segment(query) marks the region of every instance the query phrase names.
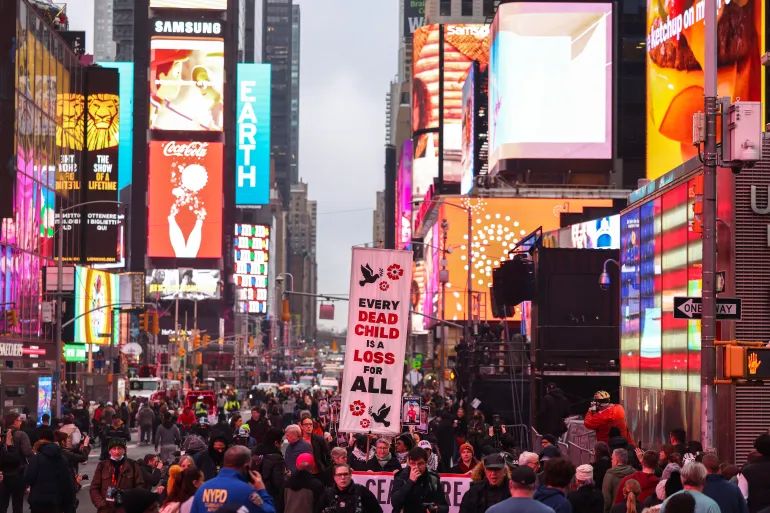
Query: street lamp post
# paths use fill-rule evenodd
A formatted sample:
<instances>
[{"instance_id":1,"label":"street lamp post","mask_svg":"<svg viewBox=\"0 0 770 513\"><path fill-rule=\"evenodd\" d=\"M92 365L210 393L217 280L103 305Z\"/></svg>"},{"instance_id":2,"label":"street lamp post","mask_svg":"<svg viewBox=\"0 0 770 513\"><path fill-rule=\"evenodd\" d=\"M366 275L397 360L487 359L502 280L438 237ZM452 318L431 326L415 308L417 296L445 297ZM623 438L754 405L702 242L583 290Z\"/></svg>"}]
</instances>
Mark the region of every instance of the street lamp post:
<instances>
[{"instance_id":1,"label":"street lamp post","mask_svg":"<svg viewBox=\"0 0 770 513\"><path fill-rule=\"evenodd\" d=\"M289 357L291 361L291 319L285 320L284 321L282 316L282 320L284 324L284 332L286 339L286 344L289 349ZM290 273L281 273L276 277L276 281L282 281L284 276L288 276L290 279L290 287L289 291L294 293L294 276ZM283 314L283 308L282 311Z\"/></svg>"},{"instance_id":2,"label":"street lamp post","mask_svg":"<svg viewBox=\"0 0 770 513\"><path fill-rule=\"evenodd\" d=\"M102 204L107 203L123 206L123 202L106 200L98 200L96 201L84 202L64 208L59 211L58 247L57 252L57 299L55 303L56 307L55 369L52 388L56 391L55 410L57 417L61 415L62 397L61 387L62 377L62 364L61 360L62 350L62 319L63 315L62 308L62 298L63 292L62 288L63 274L63 213L73 209L92 204ZM90 355L90 347L87 348Z\"/></svg>"}]
</instances>

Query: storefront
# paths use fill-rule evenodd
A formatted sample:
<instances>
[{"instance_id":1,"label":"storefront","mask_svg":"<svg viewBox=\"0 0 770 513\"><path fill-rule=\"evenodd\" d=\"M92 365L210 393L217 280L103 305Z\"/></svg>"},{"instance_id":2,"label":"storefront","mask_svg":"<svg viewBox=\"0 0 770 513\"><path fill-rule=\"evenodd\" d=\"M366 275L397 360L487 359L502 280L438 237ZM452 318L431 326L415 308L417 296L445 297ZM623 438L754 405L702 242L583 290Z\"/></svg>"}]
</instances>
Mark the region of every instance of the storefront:
<instances>
[{"instance_id":1,"label":"storefront","mask_svg":"<svg viewBox=\"0 0 770 513\"><path fill-rule=\"evenodd\" d=\"M690 440L700 440L701 387L700 320L674 319L674 297L701 296L702 280L702 236L699 229L702 195L702 167L698 159L694 159L632 193L630 204L621 214L621 378L622 398L634 440L639 440L645 448L667 443L670 430L684 428ZM717 297L737 297L743 300L743 316L741 321L717 323L717 340L768 341L770 336L770 247L765 217L770 211L770 142L765 139L762 161L736 175L724 168L718 172L717 231L718 242L717 271L725 272L725 290ZM717 447L721 458L742 464L754 438L770 423L770 410L766 413L757 406L770 400L770 393L759 387L718 386Z\"/></svg>"}]
</instances>

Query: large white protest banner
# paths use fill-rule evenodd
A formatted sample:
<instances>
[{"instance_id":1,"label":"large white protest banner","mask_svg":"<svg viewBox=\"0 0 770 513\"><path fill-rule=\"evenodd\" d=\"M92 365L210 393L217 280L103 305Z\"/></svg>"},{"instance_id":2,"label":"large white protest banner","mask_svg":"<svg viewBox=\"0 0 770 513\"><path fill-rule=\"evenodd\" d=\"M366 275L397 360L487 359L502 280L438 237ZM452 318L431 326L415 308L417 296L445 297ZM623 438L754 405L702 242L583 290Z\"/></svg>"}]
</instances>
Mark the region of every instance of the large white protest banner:
<instances>
[{"instance_id":1,"label":"large white protest banner","mask_svg":"<svg viewBox=\"0 0 770 513\"><path fill-rule=\"evenodd\" d=\"M400 417L404 362L408 325L411 284L412 252L361 248L353 248L347 338L341 398L340 432L355 433L397 434L401 432Z\"/></svg>"}]
</instances>

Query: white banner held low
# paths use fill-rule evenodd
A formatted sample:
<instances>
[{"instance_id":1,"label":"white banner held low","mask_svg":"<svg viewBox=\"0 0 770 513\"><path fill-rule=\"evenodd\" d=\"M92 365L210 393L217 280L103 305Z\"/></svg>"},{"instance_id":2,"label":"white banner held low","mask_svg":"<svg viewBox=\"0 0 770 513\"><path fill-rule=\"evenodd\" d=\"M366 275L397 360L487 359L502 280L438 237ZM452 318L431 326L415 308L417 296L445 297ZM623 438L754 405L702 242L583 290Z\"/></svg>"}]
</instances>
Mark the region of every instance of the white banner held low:
<instances>
[{"instance_id":1,"label":"white banner held low","mask_svg":"<svg viewBox=\"0 0 770 513\"><path fill-rule=\"evenodd\" d=\"M400 416L404 362L407 336L411 282L412 252L361 248L353 248L348 325L341 397L341 414L339 431L350 433L400 434Z\"/></svg>"},{"instance_id":2,"label":"white banner held low","mask_svg":"<svg viewBox=\"0 0 770 513\"><path fill-rule=\"evenodd\" d=\"M353 472L353 481L368 488L374 494L381 506L384 513L392 513L391 498L391 492L394 478L393 474L389 473L376 472L372 474L364 472ZM440 474L441 482L449 507L449 513L459 513L460 508L464 495L470 487L471 481L470 476L455 474Z\"/></svg>"}]
</instances>

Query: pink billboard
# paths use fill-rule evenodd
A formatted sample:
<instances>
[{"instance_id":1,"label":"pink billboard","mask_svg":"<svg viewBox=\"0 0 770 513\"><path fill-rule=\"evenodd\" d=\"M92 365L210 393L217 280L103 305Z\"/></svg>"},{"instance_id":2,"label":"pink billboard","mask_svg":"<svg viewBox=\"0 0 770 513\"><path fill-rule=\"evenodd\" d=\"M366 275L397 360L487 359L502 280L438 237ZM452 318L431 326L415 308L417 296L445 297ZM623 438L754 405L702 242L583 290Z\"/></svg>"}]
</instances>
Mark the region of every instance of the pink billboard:
<instances>
[{"instance_id":1,"label":"pink billboard","mask_svg":"<svg viewBox=\"0 0 770 513\"><path fill-rule=\"evenodd\" d=\"M407 250L411 250L412 226L413 219L412 210L412 162L413 158L412 149L412 140L406 140L403 144L401 151L396 188L396 233L397 249Z\"/></svg>"}]
</instances>

